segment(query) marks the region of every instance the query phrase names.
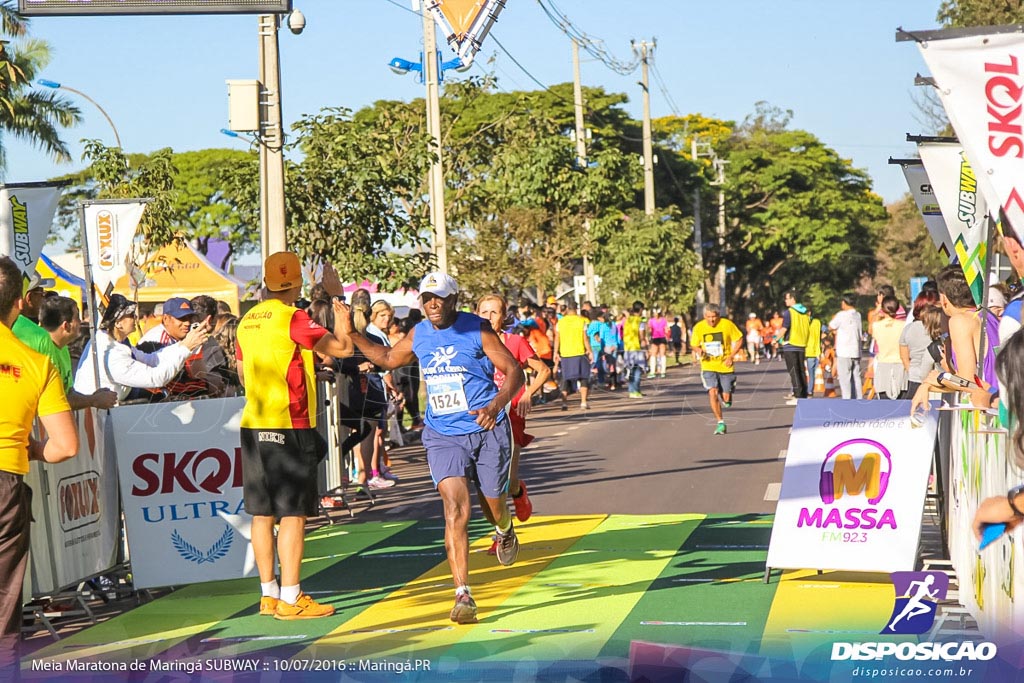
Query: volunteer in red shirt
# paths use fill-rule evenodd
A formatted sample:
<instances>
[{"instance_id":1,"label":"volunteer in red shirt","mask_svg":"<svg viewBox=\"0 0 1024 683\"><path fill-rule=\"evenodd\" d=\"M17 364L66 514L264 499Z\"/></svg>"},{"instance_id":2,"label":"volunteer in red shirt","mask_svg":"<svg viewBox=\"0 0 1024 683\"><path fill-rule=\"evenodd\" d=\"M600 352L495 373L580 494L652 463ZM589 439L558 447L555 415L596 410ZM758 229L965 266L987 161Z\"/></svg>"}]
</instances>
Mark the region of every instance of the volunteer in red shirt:
<instances>
[{"instance_id":1,"label":"volunteer in red shirt","mask_svg":"<svg viewBox=\"0 0 1024 683\"><path fill-rule=\"evenodd\" d=\"M316 430L316 405L313 351L340 358L352 355L353 345L346 334L332 334L311 320L305 311L293 307L300 294L303 282L299 258L292 252L278 252L267 258L263 271L267 297L240 320L237 330L236 354L239 377L245 387L246 401L241 420L242 467L245 511L252 515L251 540L260 577L262 595L259 613L283 620L308 619L333 615L334 607L318 603L300 590L300 569L303 555L305 520L317 513L317 468L327 446ZM324 287L330 295L340 297L344 290L332 267L324 267ZM280 521L276 547L281 572L279 584L275 578L274 520ZM333 304L336 322L348 314L348 309L336 298Z\"/></svg>"}]
</instances>

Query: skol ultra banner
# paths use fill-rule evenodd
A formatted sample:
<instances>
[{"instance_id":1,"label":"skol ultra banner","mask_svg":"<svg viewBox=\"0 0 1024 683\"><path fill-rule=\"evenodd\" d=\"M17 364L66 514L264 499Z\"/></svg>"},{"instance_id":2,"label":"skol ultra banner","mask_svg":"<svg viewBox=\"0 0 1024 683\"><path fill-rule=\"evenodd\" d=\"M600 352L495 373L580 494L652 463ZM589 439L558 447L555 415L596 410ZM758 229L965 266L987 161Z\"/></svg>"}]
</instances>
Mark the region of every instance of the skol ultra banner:
<instances>
[{"instance_id":1,"label":"skol ultra banner","mask_svg":"<svg viewBox=\"0 0 1024 683\"><path fill-rule=\"evenodd\" d=\"M17 264L27 278L31 277L53 222L61 191L61 185L45 183L3 185L0 189L0 255L10 256Z\"/></svg>"},{"instance_id":2,"label":"skol ultra banner","mask_svg":"<svg viewBox=\"0 0 1024 683\"><path fill-rule=\"evenodd\" d=\"M976 304L981 305L984 297L987 256L987 204L974 171L965 154L962 146L956 143L938 142L922 142L917 146L949 234L953 241L953 251L963 270Z\"/></svg>"},{"instance_id":3,"label":"skol ultra banner","mask_svg":"<svg viewBox=\"0 0 1024 683\"><path fill-rule=\"evenodd\" d=\"M145 203L137 200L129 200L122 202L111 202L89 203L84 206L85 216L84 230L89 250L90 268L93 282L100 293L105 295L111 285L126 274L136 232L145 208Z\"/></svg>"},{"instance_id":4,"label":"skol ultra banner","mask_svg":"<svg viewBox=\"0 0 1024 683\"><path fill-rule=\"evenodd\" d=\"M922 163L901 162L901 166L912 195L922 215L929 233L937 249L944 259L948 261L954 252L953 241L934 192L927 172Z\"/></svg>"},{"instance_id":5,"label":"skol ultra banner","mask_svg":"<svg viewBox=\"0 0 1024 683\"><path fill-rule=\"evenodd\" d=\"M881 572L908 571L915 569L922 514L937 425L936 410L930 410L921 428L910 425L910 401L835 401L807 399L798 402L784 468L781 491L768 552L767 567L869 571Z\"/></svg>"},{"instance_id":6,"label":"skol ultra banner","mask_svg":"<svg viewBox=\"0 0 1024 683\"><path fill-rule=\"evenodd\" d=\"M506 0L423 0L428 2L428 7L445 33L447 41L452 48L466 64L471 62L504 6Z\"/></svg>"},{"instance_id":7,"label":"skol ultra banner","mask_svg":"<svg viewBox=\"0 0 1024 683\"><path fill-rule=\"evenodd\" d=\"M1024 230L1024 83L1024 35L1017 33L1002 33L923 41L919 46L937 84L937 91L978 181L978 186L991 207L1000 206L1018 233Z\"/></svg>"},{"instance_id":8,"label":"skol ultra banner","mask_svg":"<svg viewBox=\"0 0 1024 683\"><path fill-rule=\"evenodd\" d=\"M251 517L243 509L239 421L245 398L226 398L200 401L115 407L111 412L123 509L135 588L197 583L254 575L256 571L250 540Z\"/></svg>"}]
</instances>

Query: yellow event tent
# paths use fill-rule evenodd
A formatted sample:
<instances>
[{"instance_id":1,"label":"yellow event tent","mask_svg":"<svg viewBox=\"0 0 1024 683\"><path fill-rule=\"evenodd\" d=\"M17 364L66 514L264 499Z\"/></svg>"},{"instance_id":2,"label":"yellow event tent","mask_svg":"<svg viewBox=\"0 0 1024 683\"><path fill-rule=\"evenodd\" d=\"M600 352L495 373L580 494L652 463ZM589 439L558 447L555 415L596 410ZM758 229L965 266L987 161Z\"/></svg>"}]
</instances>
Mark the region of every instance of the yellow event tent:
<instances>
[{"instance_id":1,"label":"yellow event tent","mask_svg":"<svg viewBox=\"0 0 1024 683\"><path fill-rule=\"evenodd\" d=\"M191 298L200 294L205 294L229 304L233 312L239 313L240 292L244 292L245 283L219 270L202 255L190 246L180 248L176 245L168 245L157 252L149 262L144 279L137 283L130 282L130 276L126 275L115 283L114 290L140 302L159 303L176 296Z\"/></svg>"}]
</instances>

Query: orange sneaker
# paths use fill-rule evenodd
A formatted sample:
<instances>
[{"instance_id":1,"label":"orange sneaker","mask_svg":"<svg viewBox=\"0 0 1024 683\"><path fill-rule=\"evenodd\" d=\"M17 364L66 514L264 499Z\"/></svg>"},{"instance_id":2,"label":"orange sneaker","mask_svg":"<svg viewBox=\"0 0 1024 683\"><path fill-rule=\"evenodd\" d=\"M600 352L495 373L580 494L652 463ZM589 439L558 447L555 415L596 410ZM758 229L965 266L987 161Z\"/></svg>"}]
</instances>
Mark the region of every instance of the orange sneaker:
<instances>
[{"instance_id":1,"label":"orange sneaker","mask_svg":"<svg viewBox=\"0 0 1024 683\"><path fill-rule=\"evenodd\" d=\"M533 509L532 504L528 496L527 489L524 482L520 482L520 492L518 496L513 496L512 499L517 519L521 522L526 522L532 514Z\"/></svg>"},{"instance_id":2,"label":"orange sneaker","mask_svg":"<svg viewBox=\"0 0 1024 683\"><path fill-rule=\"evenodd\" d=\"M278 601L274 615L275 619L283 620L314 619L333 615L335 611L334 606L323 605L314 601L308 594L302 593L294 604L288 604L282 600Z\"/></svg>"},{"instance_id":3,"label":"orange sneaker","mask_svg":"<svg viewBox=\"0 0 1024 683\"><path fill-rule=\"evenodd\" d=\"M259 614L266 616L274 616L280 599L267 596L262 596L260 602Z\"/></svg>"}]
</instances>

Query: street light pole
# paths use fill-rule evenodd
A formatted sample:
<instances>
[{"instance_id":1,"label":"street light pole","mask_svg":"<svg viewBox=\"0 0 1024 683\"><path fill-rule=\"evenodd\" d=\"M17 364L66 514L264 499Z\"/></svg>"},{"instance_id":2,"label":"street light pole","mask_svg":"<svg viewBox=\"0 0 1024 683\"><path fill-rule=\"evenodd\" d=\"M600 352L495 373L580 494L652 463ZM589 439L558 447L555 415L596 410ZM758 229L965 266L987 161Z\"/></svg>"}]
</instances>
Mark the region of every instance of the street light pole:
<instances>
[{"instance_id":1,"label":"street light pole","mask_svg":"<svg viewBox=\"0 0 1024 683\"><path fill-rule=\"evenodd\" d=\"M586 141L585 137L584 112L580 67L579 44L575 37L572 42L574 77L574 101L577 162L580 171L585 172L588 167ZM593 265L590 258L590 218L584 220L585 244L583 258L583 262L586 299L592 303L596 303L595 279Z\"/></svg>"},{"instance_id":2,"label":"street light pole","mask_svg":"<svg viewBox=\"0 0 1024 683\"><path fill-rule=\"evenodd\" d=\"M285 183L284 172L280 66L278 30L280 22L277 14L258 15L259 51L259 80L262 86L261 115L261 143L259 147L260 168L261 236L261 254L264 261L269 255L286 249Z\"/></svg>"},{"instance_id":3,"label":"street light pole","mask_svg":"<svg viewBox=\"0 0 1024 683\"><path fill-rule=\"evenodd\" d=\"M422 73L426 89L426 109L428 133L434 146L435 160L432 164L428 178L428 186L431 224L433 229L433 249L439 271L448 273L447 235L444 199L444 184L439 93L439 67L437 49L435 22L426 2L422 2L424 52L423 56Z\"/></svg>"},{"instance_id":4,"label":"street light pole","mask_svg":"<svg viewBox=\"0 0 1024 683\"><path fill-rule=\"evenodd\" d=\"M36 82L42 86L55 89L62 89L76 94L85 99L95 106L106 119L113 131L118 148L123 149L119 134L113 121L101 105L88 95L81 91L54 81L41 79Z\"/></svg>"},{"instance_id":5,"label":"street light pole","mask_svg":"<svg viewBox=\"0 0 1024 683\"><path fill-rule=\"evenodd\" d=\"M642 68L642 79L641 84L643 93L643 154L644 176L644 202L645 214L653 215L655 211L655 202L653 160L652 131L650 107L648 68L650 52L656 47L656 42L640 41L639 46Z\"/></svg>"}]
</instances>

